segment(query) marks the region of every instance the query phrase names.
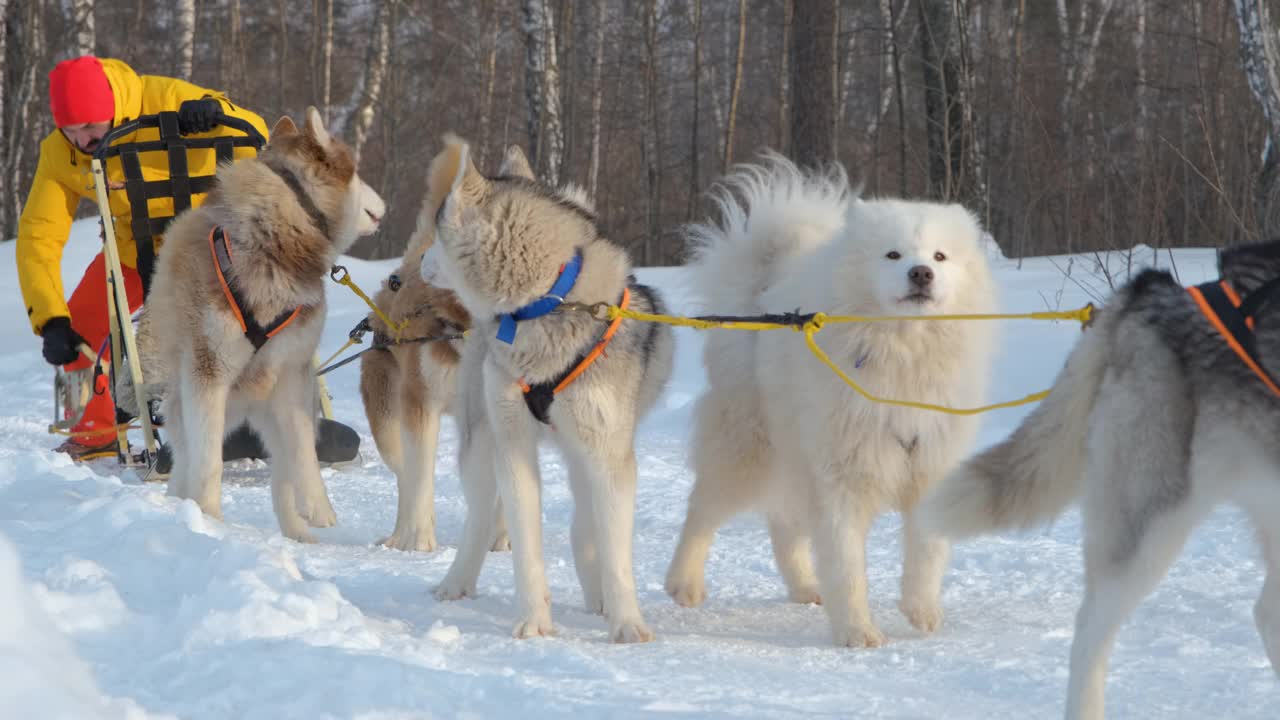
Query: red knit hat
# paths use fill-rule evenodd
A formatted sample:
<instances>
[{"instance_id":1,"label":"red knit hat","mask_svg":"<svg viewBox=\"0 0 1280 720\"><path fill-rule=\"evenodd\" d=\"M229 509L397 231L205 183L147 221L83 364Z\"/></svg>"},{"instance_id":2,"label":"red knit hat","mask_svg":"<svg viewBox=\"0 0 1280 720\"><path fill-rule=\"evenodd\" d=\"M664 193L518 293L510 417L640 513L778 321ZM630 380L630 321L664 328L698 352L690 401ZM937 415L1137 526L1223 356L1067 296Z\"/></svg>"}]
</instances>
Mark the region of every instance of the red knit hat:
<instances>
[{"instance_id":1,"label":"red knit hat","mask_svg":"<svg viewBox=\"0 0 1280 720\"><path fill-rule=\"evenodd\" d=\"M51 110L57 127L114 120L115 100L109 81L100 60L94 56L87 55L59 62L49 74Z\"/></svg>"}]
</instances>

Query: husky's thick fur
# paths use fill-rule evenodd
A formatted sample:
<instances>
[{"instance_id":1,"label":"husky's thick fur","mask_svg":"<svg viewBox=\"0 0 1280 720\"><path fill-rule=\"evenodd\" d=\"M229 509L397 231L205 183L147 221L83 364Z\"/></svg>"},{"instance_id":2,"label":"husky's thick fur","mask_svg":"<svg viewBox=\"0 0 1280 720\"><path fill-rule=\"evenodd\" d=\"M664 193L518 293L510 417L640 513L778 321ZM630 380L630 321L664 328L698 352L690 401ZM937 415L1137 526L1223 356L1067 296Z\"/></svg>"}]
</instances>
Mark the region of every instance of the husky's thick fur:
<instances>
[{"instance_id":1,"label":"husky's thick fur","mask_svg":"<svg viewBox=\"0 0 1280 720\"><path fill-rule=\"evenodd\" d=\"M1048 396L1006 440L959 466L921 503L921 523L948 536L964 537L1006 528L1028 528L1051 520L1079 498L1083 512L1085 591L1073 637L1066 715L1071 718L1102 718L1106 666L1115 633L1134 608L1162 579L1192 530L1217 504L1238 503L1256 527L1268 575L1255 608L1255 621L1273 668L1280 672L1280 446L1280 401L1229 347L1185 290L1166 272L1146 270L1120 289L1079 339ZM1280 275L1280 241L1222 251L1219 274L1243 297ZM1263 366L1274 378L1280 371L1280 308L1273 299L1255 320L1256 345Z\"/></svg>"},{"instance_id":2,"label":"husky's thick fur","mask_svg":"<svg viewBox=\"0 0 1280 720\"><path fill-rule=\"evenodd\" d=\"M309 107L303 131L286 116L277 123L259 157L220 167L217 184L204 205L181 214L168 229L148 302L145 344L167 362L147 364L165 373L153 381L165 387L163 410L174 455L169 494L194 499L209 516L221 517L221 444L224 433L247 418L262 436L270 455L273 506L283 535L299 541L311 541L308 526L331 526L336 518L322 482L315 450L313 358L326 316L324 287L332 262L359 237L376 231L384 210L382 199L358 177L350 149L326 131L317 111ZM248 339L220 281L209 243L214 227L223 229L232 262L225 279L239 289L245 305L239 309L265 324L297 307L295 318L257 350Z\"/></svg>"},{"instance_id":3,"label":"husky's thick fur","mask_svg":"<svg viewBox=\"0 0 1280 720\"><path fill-rule=\"evenodd\" d=\"M868 402L844 384L794 336L712 330L703 353L710 386L696 404L692 459L696 476L683 531L666 579L666 589L680 605L694 606L705 599L704 565L716 529L736 513L755 508L767 514L774 555L794 602L823 602L837 646L880 646L885 640L868 609L864 542L875 516L890 509L903 512L905 553L900 608L915 627L928 632L940 625L939 590L949 550L946 543L921 533L913 512L919 495L968 453L975 431L975 418ZM842 170L806 174L781 157L770 156L763 165L745 166L728 177L719 199L722 223L695 226L694 284L712 313L737 315L800 310L833 314L906 315L991 311L996 302L975 218L959 205L853 198ZM982 400L991 335L985 324L929 321L829 325L817 336L822 347L866 389L877 396L966 407Z\"/></svg>"},{"instance_id":4,"label":"husky's thick fur","mask_svg":"<svg viewBox=\"0 0 1280 720\"><path fill-rule=\"evenodd\" d=\"M540 436L553 440L565 457L575 504L571 533L576 569L588 610L605 614L613 642L647 641L653 637L639 610L632 568L632 541L636 472L633 437L640 417L653 405L670 374L674 339L668 327L624 320L604 353L557 396L549 408L549 426L538 423L526 402L520 381L534 385L558 378L600 341L606 324L585 313L564 310L519 322L511 345L496 337L495 315L512 312L546 295L565 265L581 252L581 271L564 301L617 303L629 286L632 308L647 312L663 312L655 291L634 282L626 252L603 236L581 192L551 189L536 182L523 161L513 162L511 151L498 177L486 178L475 169L466 144L451 136L432 169L453 180L437 229L441 270L475 322L464 348L459 385L460 462L468 513L457 557L436 593L445 600L475 595L478 575L492 540L495 503L500 496L513 549L518 621L513 632L518 638L545 635L553 631L542 553L540 483L537 449Z\"/></svg>"},{"instance_id":5,"label":"husky's thick fur","mask_svg":"<svg viewBox=\"0 0 1280 720\"><path fill-rule=\"evenodd\" d=\"M436 272L422 271L424 254L433 246L435 217L453 178L431 177L415 227L400 265L374 297L375 304L398 326L398 334L372 312L368 318L376 346L361 357L360 389L364 408L377 449L397 478L398 506L394 531L379 543L402 550L434 551L437 547L434 506L434 473L441 416L454 413L456 375L462 344L461 335L470 325L470 317L452 292L437 285ZM500 514L494 549L507 549L508 543ZM453 340L418 342L443 336L460 336Z\"/></svg>"}]
</instances>

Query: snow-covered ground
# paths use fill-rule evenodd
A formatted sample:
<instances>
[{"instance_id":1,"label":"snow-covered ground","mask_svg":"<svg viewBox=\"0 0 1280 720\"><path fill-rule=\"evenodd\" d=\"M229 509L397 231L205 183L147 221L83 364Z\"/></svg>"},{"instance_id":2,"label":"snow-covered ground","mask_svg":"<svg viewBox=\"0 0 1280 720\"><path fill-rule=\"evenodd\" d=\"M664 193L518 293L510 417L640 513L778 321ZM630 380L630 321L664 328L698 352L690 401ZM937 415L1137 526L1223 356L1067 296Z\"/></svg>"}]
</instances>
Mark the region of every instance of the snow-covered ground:
<instances>
[{"instance_id":1,"label":"snow-covered ground","mask_svg":"<svg viewBox=\"0 0 1280 720\"><path fill-rule=\"evenodd\" d=\"M943 629L927 638L914 631L895 609L901 553L896 515L882 518L871 533L869 559L871 609L890 642L879 650L831 648L822 608L787 604L761 518L740 516L719 533L707 569L710 598L699 610L679 608L661 590L693 480L685 461L690 405L703 385L697 332L679 330L677 370L664 399L640 431L635 570L642 608L658 640L637 647L608 644L602 619L583 612L567 537L571 506L563 467L552 451L543 454L545 547L557 637L520 642L509 637L514 618L510 554L491 554L480 580L481 598L440 604L429 593L453 558L465 510L456 475L454 428L445 421L436 488L440 551L409 554L372 545L393 528L395 480L377 458L359 400L355 363L328 375L337 417L359 429L363 438L361 462L324 472L340 524L316 533L321 543L306 547L280 538L270 507L265 464L230 464L224 487L225 522L214 521L104 460L81 467L50 451L60 440L45 431L52 413L51 374L25 321L10 242L0 248L0 327L9 339L0 349L0 712L3 718L179 717L183 718L630 717L673 715L704 717L1036 718L1060 715L1074 614L1080 597L1079 515L1073 511L1044 532L971 541L957 547L945 587ZM1223 509L1194 534L1180 560L1119 636L1108 685L1112 717L1280 718L1280 691L1255 632L1250 610L1263 580L1250 529L1237 511ZM1011 399L1047 387L1079 331L1072 323L1004 323L991 399ZM1086 290L1063 274L1067 258L996 262L1007 311L1078 307L1090 298ZM322 356L337 348L365 310L359 299L334 285ZM64 266L69 289L95 250L93 223L78 223ZM677 312L693 312L678 269L642 270L639 276L663 289ZM1214 276L1211 249L1175 254L1184 283ZM985 415L982 445L1000 439L1028 410L1020 408ZM372 288L393 264L346 260L357 282ZM1086 258L1077 258L1071 277L1097 288Z\"/></svg>"}]
</instances>

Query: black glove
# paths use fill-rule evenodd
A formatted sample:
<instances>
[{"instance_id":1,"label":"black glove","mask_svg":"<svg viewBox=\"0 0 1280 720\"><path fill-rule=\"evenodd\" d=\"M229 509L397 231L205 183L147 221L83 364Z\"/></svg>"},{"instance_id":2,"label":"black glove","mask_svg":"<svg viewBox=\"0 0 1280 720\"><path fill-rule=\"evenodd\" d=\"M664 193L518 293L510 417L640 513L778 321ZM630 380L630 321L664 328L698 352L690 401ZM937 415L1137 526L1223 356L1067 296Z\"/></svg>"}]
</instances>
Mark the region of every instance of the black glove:
<instances>
[{"instance_id":1,"label":"black glove","mask_svg":"<svg viewBox=\"0 0 1280 720\"><path fill-rule=\"evenodd\" d=\"M71 328L70 317L53 317L44 324L41 333L43 340L43 355L46 361L52 365L59 366L74 362L80 355L79 346L86 341Z\"/></svg>"},{"instance_id":2,"label":"black glove","mask_svg":"<svg viewBox=\"0 0 1280 720\"><path fill-rule=\"evenodd\" d=\"M212 130L223 116L223 110L220 102L212 98L203 98L184 101L178 110L179 130L180 134L202 133Z\"/></svg>"}]
</instances>

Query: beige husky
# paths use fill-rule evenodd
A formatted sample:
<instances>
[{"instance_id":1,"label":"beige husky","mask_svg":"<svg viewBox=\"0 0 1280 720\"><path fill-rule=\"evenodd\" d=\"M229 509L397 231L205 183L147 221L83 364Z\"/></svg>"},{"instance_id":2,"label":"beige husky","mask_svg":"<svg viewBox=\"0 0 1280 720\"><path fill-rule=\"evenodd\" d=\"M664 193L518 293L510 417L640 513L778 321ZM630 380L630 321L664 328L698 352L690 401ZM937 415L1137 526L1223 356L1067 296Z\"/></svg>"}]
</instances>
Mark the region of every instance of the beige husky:
<instances>
[{"instance_id":1,"label":"beige husky","mask_svg":"<svg viewBox=\"0 0 1280 720\"><path fill-rule=\"evenodd\" d=\"M518 151L509 151L498 177L485 178L473 166L466 143L451 137L432 169L452 181L437 226L441 273L469 311L475 323L464 347L459 386L460 465L469 512L457 555L436 596L446 600L475 595L478 576L492 539L494 510L499 495L510 535L516 583L517 638L551 634L550 594L542 562L540 484L537 448L540 437L554 441L565 457L575 504L571 535L575 566L588 610L605 614L613 642L638 642L653 638L641 615L634 584L631 549L636 476L634 433L640 417L653 405L670 374L674 339L668 327L631 321L603 322L586 313L556 310L562 302L627 303L637 311L662 312L656 292L634 281L626 251L605 238L589 205L578 191L550 188L535 181Z\"/></svg>"},{"instance_id":2,"label":"beige husky","mask_svg":"<svg viewBox=\"0 0 1280 720\"><path fill-rule=\"evenodd\" d=\"M210 516L221 517L222 436L247 418L262 435L270 456L273 506L283 535L299 541L312 541L307 526L331 526L336 520L321 478L314 446L314 386L312 361L324 323L326 277L335 258L361 236L375 232L385 209L381 198L358 177L350 149L327 133L315 108L308 108L302 132L287 116L280 119L259 157L219 168L218 183L203 206L182 214L169 228L148 301L147 343L164 359L164 377L147 379L166 388L163 409L175 458L168 491L177 497L194 499Z\"/></svg>"},{"instance_id":3,"label":"beige husky","mask_svg":"<svg viewBox=\"0 0 1280 720\"><path fill-rule=\"evenodd\" d=\"M449 188L448 179L430 178L415 230L401 263L374 297L375 303L397 327L391 329L374 312L366 319L374 336L374 346L361 357L360 390L366 414L379 454L397 478L398 506L394 531L379 543L400 550L434 551L437 547L434 507L434 472L441 416L453 413L462 334L470 325L470 317L452 292L428 281L422 270L424 255L433 244L435 216ZM504 525L499 515L494 549L508 548ZM451 340L428 340L447 336L457 336Z\"/></svg>"}]
</instances>

